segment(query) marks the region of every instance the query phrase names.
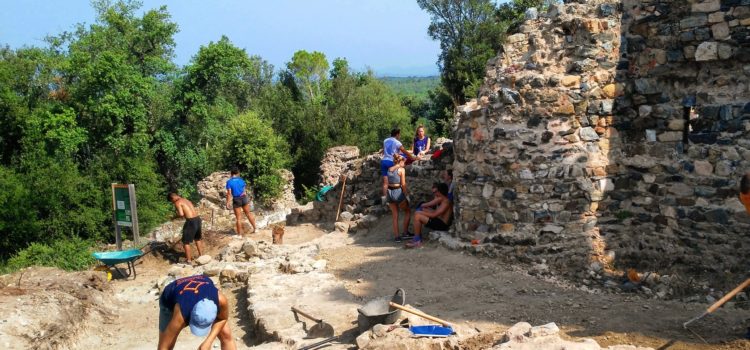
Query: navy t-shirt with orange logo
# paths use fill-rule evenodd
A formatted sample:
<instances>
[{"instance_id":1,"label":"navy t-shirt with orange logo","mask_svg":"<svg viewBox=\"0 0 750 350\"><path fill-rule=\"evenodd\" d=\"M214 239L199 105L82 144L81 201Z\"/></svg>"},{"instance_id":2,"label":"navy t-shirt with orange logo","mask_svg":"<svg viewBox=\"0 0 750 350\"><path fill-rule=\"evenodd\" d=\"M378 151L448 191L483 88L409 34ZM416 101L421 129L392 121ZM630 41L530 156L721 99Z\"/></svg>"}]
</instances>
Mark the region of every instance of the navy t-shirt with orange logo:
<instances>
[{"instance_id":1,"label":"navy t-shirt with orange logo","mask_svg":"<svg viewBox=\"0 0 750 350\"><path fill-rule=\"evenodd\" d=\"M184 321L190 323L191 312L194 306L201 300L206 298L214 302L218 306L218 290L213 283L210 278L203 275L196 275L175 280L166 286L160 298L160 303L171 310L173 310L175 305L179 303Z\"/></svg>"}]
</instances>

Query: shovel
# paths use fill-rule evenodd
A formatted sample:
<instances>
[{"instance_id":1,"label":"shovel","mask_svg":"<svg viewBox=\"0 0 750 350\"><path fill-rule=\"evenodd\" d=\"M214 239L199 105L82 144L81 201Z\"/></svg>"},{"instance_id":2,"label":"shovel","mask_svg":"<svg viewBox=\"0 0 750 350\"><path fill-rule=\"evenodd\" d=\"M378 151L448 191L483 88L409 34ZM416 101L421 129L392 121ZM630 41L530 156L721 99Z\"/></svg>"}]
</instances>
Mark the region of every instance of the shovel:
<instances>
[{"instance_id":1,"label":"shovel","mask_svg":"<svg viewBox=\"0 0 750 350\"><path fill-rule=\"evenodd\" d=\"M702 318L707 315L713 312L737 294L750 285L750 279L746 279L743 283L739 285L733 290L727 294L719 300L710 306L705 312L698 316L684 323L683 324L683 328L688 329L687 325Z\"/></svg>"},{"instance_id":2,"label":"shovel","mask_svg":"<svg viewBox=\"0 0 750 350\"><path fill-rule=\"evenodd\" d=\"M297 315L301 315L315 322L316 324L309 328L307 331L308 338L329 338L334 336L334 330L332 326L321 319L316 318L302 311L295 307L291 307L291 311L295 314L295 319L299 322Z\"/></svg>"}]
</instances>

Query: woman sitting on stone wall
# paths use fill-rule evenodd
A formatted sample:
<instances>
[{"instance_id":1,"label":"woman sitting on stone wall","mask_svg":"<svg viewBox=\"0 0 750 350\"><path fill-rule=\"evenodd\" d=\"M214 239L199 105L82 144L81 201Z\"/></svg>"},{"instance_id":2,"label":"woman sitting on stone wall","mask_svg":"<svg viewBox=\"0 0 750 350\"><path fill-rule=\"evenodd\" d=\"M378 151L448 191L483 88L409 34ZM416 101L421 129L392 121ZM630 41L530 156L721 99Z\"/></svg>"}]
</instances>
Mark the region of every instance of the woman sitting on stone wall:
<instances>
[{"instance_id":1,"label":"woman sitting on stone wall","mask_svg":"<svg viewBox=\"0 0 750 350\"><path fill-rule=\"evenodd\" d=\"M387 202L392 214L392 225L395 242L402 242L402 238L411 236L408 231L411 210L409 206L409 202L408 189L406 184L405 165L406 159L399 154L394 154L394 165L389 168L387 174L388 187L387 192ZM399 215L399 209L404 210L405 216L403 226L405 234L400 236L398 227Z\"/></svg>"},{"instance_id":2,"label":"woman sitting on stone wall","mask_svg":"<svg viewBox=\"0 0 750 350\"><path fill-rule=\"evenodd\" d=\"M419 125L416 130L414 138L412 144L411 153L418 159L425 159L426 154L430 151L431 143L430 138L426 134L425 129L423 125ZM409 159L406 161L406 165L411 164L415 159ZM405 157L407 155L401 154Z\"/></svg>"}]
</instances>

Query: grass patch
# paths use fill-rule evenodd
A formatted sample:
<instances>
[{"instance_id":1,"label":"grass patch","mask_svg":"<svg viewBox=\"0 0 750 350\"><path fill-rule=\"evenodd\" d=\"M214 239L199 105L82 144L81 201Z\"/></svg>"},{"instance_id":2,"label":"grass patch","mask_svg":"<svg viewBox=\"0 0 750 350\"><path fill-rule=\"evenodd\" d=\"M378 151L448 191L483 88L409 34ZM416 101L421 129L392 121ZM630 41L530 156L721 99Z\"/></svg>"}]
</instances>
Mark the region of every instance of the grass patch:
<instances>
[{"instance_id":1,"label":"grass patch","mask_svg":"<svg viewBox=\"0 0 750 350\"><path fill-rule=\"evenodd\" d=\"M56 267L67 271L84 270L92 266L96 261L91 254L93 242L75 237L69 239L56 241L51 244L34 243L18 252L0 266L0 273L10 273L29 266L43 266Z\"/></svg>"},{"instance_id":2,"label":"grass patch","mask_svg":"<svg viewBox=\"0 0 750 350\"><path fill-rule=\"evenodd\" d=\"M618 220L622 221L633 216L634 215L632 212L625 210L623 210L616 213L615 216Z\"/></svg>"}]
</instances>

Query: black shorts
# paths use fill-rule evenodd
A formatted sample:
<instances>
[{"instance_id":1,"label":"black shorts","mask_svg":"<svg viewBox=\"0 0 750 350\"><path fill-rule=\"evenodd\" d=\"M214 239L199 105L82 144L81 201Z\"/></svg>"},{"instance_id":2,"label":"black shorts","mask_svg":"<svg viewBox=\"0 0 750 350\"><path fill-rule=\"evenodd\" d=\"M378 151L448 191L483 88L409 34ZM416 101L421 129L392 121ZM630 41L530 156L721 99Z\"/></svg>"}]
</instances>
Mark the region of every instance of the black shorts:
<instances>
[{"instance_id":1,"label":"black shorts","mask_svg":"<svg viewBox=\"0 0 750 350\"><path fill-rule=\"evenodd\" d=\"M429 219L425 226L431 229L441 231L446 231L450 229L450 226L443 222L441 219L437 218L429 218Z\"/></svg>"},{"instance_id":2,"label":"black shorts","mask_svg":"<svg viewBox=\"0 0 750 350\"><path fill-rule=\"evenodd\" d=\"M195 218L186 219L185 223L183 227L182 238L182 243L187 244L192 243L194 240L197 241L201 240L202 236L202 232L201 227L202 221L200 217L196 216Z\"/></svg>"},{"instance_id":3,"label":"black shorts","mask_svg":"<svg viewBox=\"0 0 750 350\"><path fill-rule=\"evenodd\" d=\"M232 204L234 209L244 207L244 206L249 204L249 200L247 196L246 195L242 195L242 196L232 198Z\"/></svg>"}]
</instances>

